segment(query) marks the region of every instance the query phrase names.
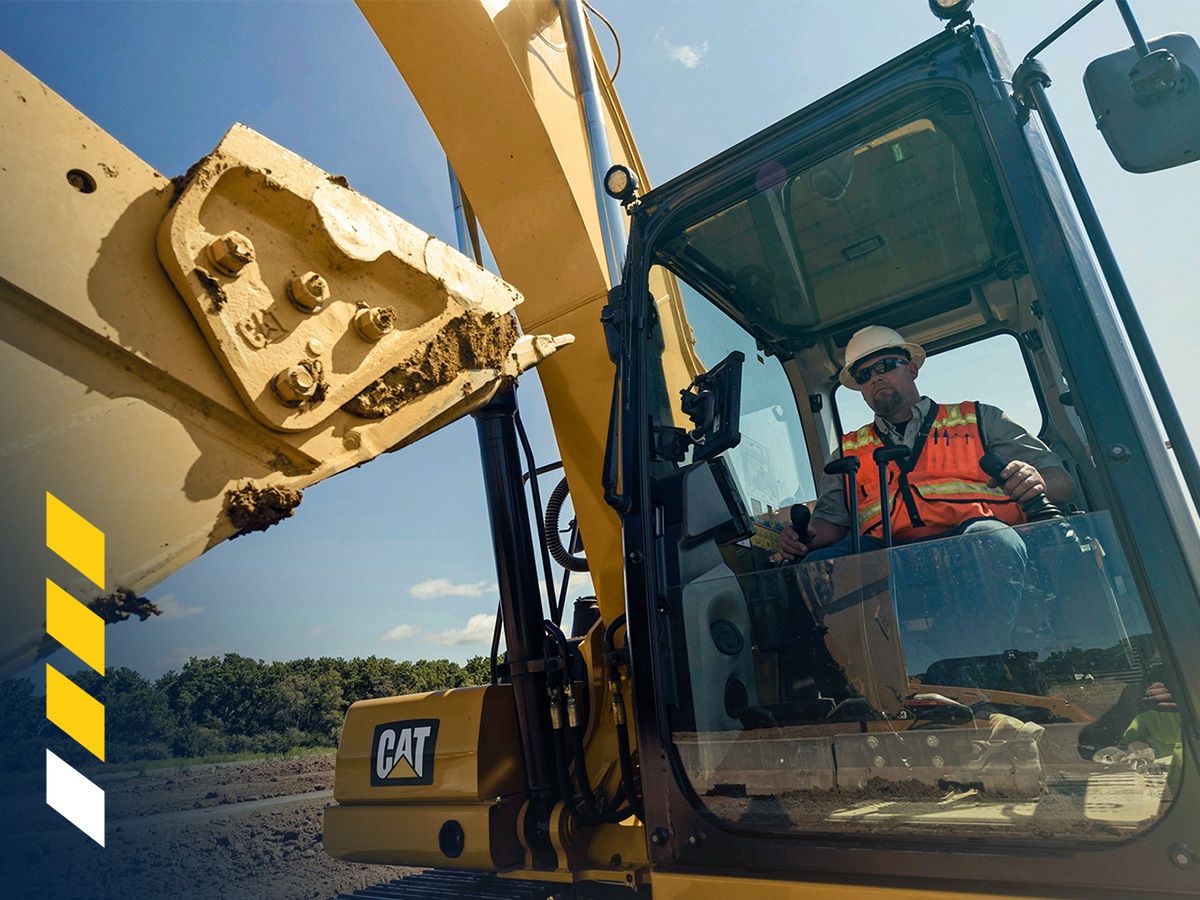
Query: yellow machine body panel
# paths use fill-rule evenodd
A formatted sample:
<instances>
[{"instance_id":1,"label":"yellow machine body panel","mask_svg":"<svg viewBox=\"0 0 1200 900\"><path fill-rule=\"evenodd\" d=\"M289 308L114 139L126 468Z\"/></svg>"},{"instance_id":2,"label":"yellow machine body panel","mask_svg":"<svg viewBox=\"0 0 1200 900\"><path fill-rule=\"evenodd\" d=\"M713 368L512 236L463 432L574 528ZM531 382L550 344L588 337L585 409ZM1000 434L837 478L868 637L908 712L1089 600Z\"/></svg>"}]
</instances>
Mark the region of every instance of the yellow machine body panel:
<instances>
[{"instance_id":1,"label":"yellow machine body panel","mask_svg":"<svg viewBox=\"0 0 1200 900\"><path fill-rule=\"evenodd\" d=\"M448 865L477 869L507 868L521 863L524 852L517 836L518 817L523 801L524 775L520 755L516 713L510 685L496 685L455 689L401 697L361 701L350 706L342 733L335 772L335 804L326 811L323 842L330 855L360 862L392 862L400 858L413 865Z\"/></svg>"},{"instance_id":2,"label":"yellow machine body panel","mask_svg":"<svg viewBox=\"0 0 1200 900\"><path fill-rule=\"evenodd\" d=\"M497 685L462 688L397 697L359 701L349 708L339 745L335 782L335 799L339 804L431 801L456 803L486 801L521 792L524 787L521 759L512 749L520 744L511 685Z\"/></svg>"},{"instance_id":3,"label":"yellow machine body panel","mask_svg":"<svg viewBox=\"0 0 1200 900\"><path fill-rule=\"evenodd\" d=\"M750 878L727 875L721 876L682 872L654 871L652 878L654 900L720 900L752 894L758 900L799 900L803 898L819 897L823 900L984 900L997 895L974 892L916 890L894 887L787 881L765 878Z\"/></svg>"}]
</instances>

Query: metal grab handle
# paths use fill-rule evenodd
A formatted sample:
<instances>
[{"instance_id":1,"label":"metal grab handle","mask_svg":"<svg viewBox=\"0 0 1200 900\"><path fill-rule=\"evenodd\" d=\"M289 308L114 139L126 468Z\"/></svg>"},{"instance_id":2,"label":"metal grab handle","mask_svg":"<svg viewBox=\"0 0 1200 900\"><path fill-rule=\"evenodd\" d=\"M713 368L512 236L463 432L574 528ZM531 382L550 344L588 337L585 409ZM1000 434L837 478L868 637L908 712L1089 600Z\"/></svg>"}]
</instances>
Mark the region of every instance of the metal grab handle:
<instances>
[{"instance_id":1,"label":"metal grab handle","mask_svg":"<svg viewBox=\"0 0 1200 900\"><path fill-rule=\"evenodd\" d=\"M882 533L885 548L891 548L893 541L889 492L888 488L887 469L890 462L895 461L899 462L907 458L910 453L909 448L905 446L884 446L876 449L873 453L873 458L878 467L882 524L883 528Z\"/></svg>"},{"instance_id":2,"label":"metal grab handle","mask_svg":"<svg viewBox=\"0 0 1200 900\"><path fill-rule=\"evenodd\" d=\"M860 458L851 456L835 460L826 465L824 469L825 473L832 476L842 475L844 481L845 493L850 521L850 529L853 554L858 555L861 551L861 543L860 522L857 498L857 474L860 467Z\"/></svg>"}]
</instances>

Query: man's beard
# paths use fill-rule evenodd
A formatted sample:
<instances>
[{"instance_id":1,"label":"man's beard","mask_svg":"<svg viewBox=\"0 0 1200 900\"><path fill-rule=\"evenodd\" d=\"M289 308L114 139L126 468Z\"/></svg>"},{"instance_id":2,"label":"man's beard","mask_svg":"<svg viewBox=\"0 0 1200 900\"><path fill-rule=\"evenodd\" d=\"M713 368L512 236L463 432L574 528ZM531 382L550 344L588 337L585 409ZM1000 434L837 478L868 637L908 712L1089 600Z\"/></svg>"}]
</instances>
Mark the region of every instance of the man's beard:
<instances>
[{"instance_id":1,"label":"man's beard","mask_svg":"<svg viewBox=\"0 0 1200 900\"><path fill-rule=\"evenodd\" d=\"M884 388L877 392L872 399L872 401L875 411L879 414L886 417L898 411L902 406L904 401L899 392L891 388Z\"/></svg>"}]
</instances>

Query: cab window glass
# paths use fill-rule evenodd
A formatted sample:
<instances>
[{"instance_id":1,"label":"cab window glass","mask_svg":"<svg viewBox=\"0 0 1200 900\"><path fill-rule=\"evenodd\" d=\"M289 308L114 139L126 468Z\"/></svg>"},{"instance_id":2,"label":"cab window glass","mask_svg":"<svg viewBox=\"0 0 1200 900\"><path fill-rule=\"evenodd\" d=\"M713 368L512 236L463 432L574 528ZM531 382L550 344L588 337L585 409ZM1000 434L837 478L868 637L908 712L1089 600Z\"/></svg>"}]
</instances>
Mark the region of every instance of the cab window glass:
<instances>
[{"instance_id":1,"label":"cab window glass","mask_svg":"<svg viewBox=\"0 0 1200 900\"><path fill-rule=\"evenodd\" d=\"M758 169L748 196L686 227L658 248L671 267L706 291L775 334L812 331L853 314L929 290L936 285L980 276L1018 248L985 148L977 135L972 109L963 94L949 87L920 90L895 101L907 112L900 121L890 120L829 156L792 166L772 160Z\"/></svg>"},{"instance_id":2,"label":"cab window glass","mask_svg":"<svg viewBox=\"0 0 1200 900\"><path fill-rule=\"evenodd\" d=\"M952 403L964 400L976 400L1001 409L1033 435L1039 434L1044 426L1043 416L1016 337L1008 333L996 335L928 357L919 374L918 385L922 393L938 402ZM850 431L873 420L874 415L858 392L839 386L833 394L843 431Z\"/></svg>"},{"instance_id":3,"label":"cab window glass","mask_svg":"<svg viewBox=\"0 0 1200 900\"><path fill-rule=\"evenodd\" d=\"M703 367L709 370L735 350L744 353L739 425L741 436L739 444L724 454L744 499L747 510L757 525L776 532L787 521L781 517L793 503L809 501L815 497L814 479L793 394L779 361L760 352L753 338L723 313L704 300L693 288L680 280L679 288L695 340L695 351ZM655 271L652 282L665 274Z\"/></svg>"},{"instance_id":4,"label":"cab window glass","mask_svg":"<svg viewBox=\"0 0 1200 900\"><path fill-rule=\"evenodd\" d=\"M861 555L693 582L674 591L682 612L682 688L671 720L676 749L698 801L728 827L776 832L895 834L1053 840L1116 842L1147 829L1168 810L1183 775L1183 731L1179 714L1169 703L1171 690L1111 520L1105 512L1014 528L1023 549L1018 567L985 534L948 538Z\"/></svg>"}]
</instances>

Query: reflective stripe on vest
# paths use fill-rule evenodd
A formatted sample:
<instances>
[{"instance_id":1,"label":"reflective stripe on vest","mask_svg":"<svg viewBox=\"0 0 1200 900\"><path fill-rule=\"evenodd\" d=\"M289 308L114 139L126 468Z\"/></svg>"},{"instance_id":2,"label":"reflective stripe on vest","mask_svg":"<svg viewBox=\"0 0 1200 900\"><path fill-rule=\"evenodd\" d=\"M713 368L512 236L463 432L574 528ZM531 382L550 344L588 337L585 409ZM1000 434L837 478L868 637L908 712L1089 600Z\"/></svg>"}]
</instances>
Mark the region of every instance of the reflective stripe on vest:
<instances>
[{"instance_id":1,"label":"reflective stripe on vest","mask_svg":"<svg viewBox=\"0 0 1200 900\"><path fill-rule=\"evenodd\" d=\"M914 524L898 489L900 468L894 463L889 465L889 508L895 539L912 539L944 533L971 518L995 518L1012 525L1024 523L1025 518L1020 506L1007 497L1002 489L988 486L989 476L980 469L978 461L983 452L975 402L963 402L938 406L920 457L907 475L919 524ZM873 451L884 444L871 424L842 436L843 455L859 457L857 497L860 530L865 534L881 526L881 503L878 468L873 459Z\"/></svg>"}]
</instances>

